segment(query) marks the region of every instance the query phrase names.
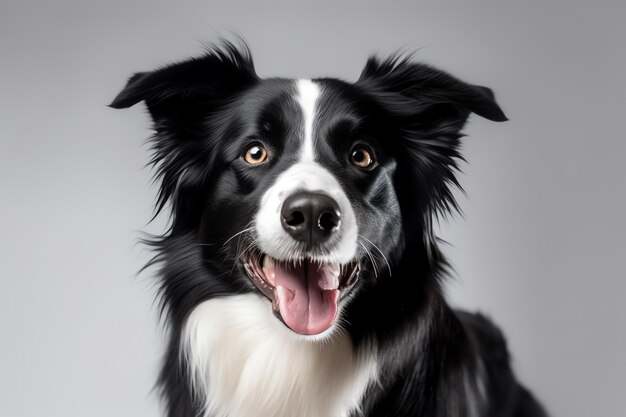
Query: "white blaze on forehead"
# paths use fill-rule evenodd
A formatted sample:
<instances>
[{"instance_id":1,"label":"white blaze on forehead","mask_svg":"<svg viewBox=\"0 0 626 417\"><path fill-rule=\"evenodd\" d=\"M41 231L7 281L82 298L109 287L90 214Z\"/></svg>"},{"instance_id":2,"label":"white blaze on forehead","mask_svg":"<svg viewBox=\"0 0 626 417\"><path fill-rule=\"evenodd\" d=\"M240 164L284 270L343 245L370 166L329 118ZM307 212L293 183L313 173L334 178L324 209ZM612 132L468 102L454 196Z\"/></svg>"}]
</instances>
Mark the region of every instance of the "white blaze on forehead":
<instances>
[{"instance_id":1,"label":"white blaze on forehead","mask_svg":"<svg viewBox=\"0 0 626 417\"><path fill-rule=\"evenodd\" d=\"M312 81L307 79L297 80L298 102L301 108L303 116L303 142L301 150L301 161L314 161L314 153L313 128L316 109L316 102L320 91L318 86Z\"/></svg>"}]
</instances>

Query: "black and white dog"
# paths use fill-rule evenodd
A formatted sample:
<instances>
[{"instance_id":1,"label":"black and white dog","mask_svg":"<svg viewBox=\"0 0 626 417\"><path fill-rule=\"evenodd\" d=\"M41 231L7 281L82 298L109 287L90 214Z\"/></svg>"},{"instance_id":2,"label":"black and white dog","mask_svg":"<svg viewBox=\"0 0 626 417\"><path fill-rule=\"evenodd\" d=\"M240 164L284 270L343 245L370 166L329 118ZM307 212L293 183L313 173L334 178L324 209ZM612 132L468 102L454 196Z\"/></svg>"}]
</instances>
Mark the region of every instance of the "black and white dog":
<instances>
[{"instance_id":1,"label":"black and white dog","mask_svg":"<svg viewBox=\"0 0 626 417\"><path fill-rule=\"evenodd\" d=\"M160 266L159 292L171 337L159 383L170 417L318 417L385 416L447 417L464 416L545 416L541 407L512 375L506 345L499 330L482 316L452 310L442 297L441 282L448 268L433 233L433 218L457 208L450 189L455 186L460 132L471 112L493 121L507 120L489 89L464 83L446 73L399 56L368 61L358 81L351 83L331 78L307 79L261 79L256 75L248 48L225 42L200 57L132 77L110 106L124 109L144 100L154 122L153 159L161 184L156 210L171 207L171 226L165 235L150 241L157 253L152 263Z\"/></svg>"}]
</instances>

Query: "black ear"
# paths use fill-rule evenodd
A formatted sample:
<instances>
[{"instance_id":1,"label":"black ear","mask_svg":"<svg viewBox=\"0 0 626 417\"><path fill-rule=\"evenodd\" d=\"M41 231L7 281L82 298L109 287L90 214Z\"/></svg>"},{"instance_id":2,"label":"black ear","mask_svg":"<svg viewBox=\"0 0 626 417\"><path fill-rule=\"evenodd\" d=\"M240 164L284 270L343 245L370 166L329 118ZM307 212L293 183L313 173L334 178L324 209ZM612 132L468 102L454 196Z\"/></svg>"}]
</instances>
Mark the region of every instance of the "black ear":
<instances>
[{"instance_id":1,"label":"black ear","mask_svg":"<svg viewBox=\"0 0 626 417\"><path fill-rule=\"evenodd\" d=\"M195 191L204 186L216 158L220 137L217 126L212 125L210 117L218 114L235 96L252 87L258 80L248 48L243 43L240 48L226 41L219 46L210 49L202 56L171 65L151 72L138 73L132 76L123 90L115 98L109 106L117 109L130 107L142 101L146 103L155 124L155 134L151 137L153 156L150 163L156 167L156 175L161 181L155 216L160 212L167 202L171 202L173 220L172 227L186 227L199 220L200 198L205 194Z\"/></svg>"},{"instance_id":2,"label":"black ear","mask_svg":"<svg viewBox=\"0 0 626 417\"><path fill-rule=\"evenodd\" d=\"M458 170L458 161L463 159L459 152L459 139L463 136L460 132L471 112L493 121L506 121L506 116L495 101L493 92L487 88L466 83L444 72L426 65L411 62L409 57L393 56L383 61L373 58L369 59L356 85L362 88L381 110L381 115L389 120L389 137L397 136L399 140L393 142L396 147L398 163L394 179L398 196L403 202L403 218L408 231L417 226L415 236L422 235L431 252L436 252L436 244L433 237L432 216L459 210L451 188L455 186L461 188L455 174Z\"/></svg>"},{"instance_id":3,"label":"black ear","mask_svg":"<svg viewBox=\"0 0 626 417\"><path fill-rule=\"evenodd\" d=\"M247 46L238 47L225 41L222 46L208 50L203 56L178 63L150 72L137 73L130 78L125 87L113 100L109 107L118 109L130 107L141 101L145 102L157 125L162 121L178 123L187 122L221 104L227 98L251 86L258 80Z\"/></svg>"},{"instance_id":4,"label":"black ear","mask_svg":"<svg viewBox=\"0 0 626 417\"><path fill-rule=\"evenodd\" d=\"M383 103L393 107L393 111L399 111L407 116L411 115L419 117L422 112L429 112L432 117L432 110L436 108L438 116L456 118L458 122L464 122L470 111L492 121L504 121L508 120L496 102L492 91L485 87L468 84L442 71L426 65L412 62L407 58L393 56L382 62L375 58L370 58L363 70L358 83L370 88L374 88L383 99Z\"/></svg>"},{"instance_id":5,"label":"black ear","mask_svg":"<svg viewBox=\"0 0 626 417\"><path fill-rule=\"evenodd\" d=\"M146 83L146 80L151 73L143 72L141 73L137 73L131 76L123 90L116 96L109 106L116 109L128 108L143 100L148 96L147 91L150 90L149 83Z\"/></svg>"}]
</instances>

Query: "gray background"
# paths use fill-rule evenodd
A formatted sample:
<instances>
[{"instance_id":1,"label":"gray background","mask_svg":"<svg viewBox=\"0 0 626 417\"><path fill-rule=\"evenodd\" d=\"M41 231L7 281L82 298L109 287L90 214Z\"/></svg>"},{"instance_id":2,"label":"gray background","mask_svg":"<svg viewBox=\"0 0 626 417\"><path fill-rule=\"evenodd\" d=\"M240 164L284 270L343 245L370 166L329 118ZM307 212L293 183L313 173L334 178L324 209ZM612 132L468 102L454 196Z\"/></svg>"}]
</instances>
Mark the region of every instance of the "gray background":
<instances>
[{"instance_id":1,"label":"gray background","mask_svg":"<svg viewBox=\"0 0 626 417\"><path fill-rule=\"evenodd\" d=\"M458 273L447 287L454 304L481 310L495 318L507 332L518 375L534 390L556 417L625 416L626 330L624 251L626 199L624 182L626 86L625 9L623 1L480 1L394 2L320 1L308 4L270 2L38 1L3 0L0 6L0 246L0 416L156 416L160 408L152 389L164 340L157 323L150 276L134 276L150 254L136 242L140 230L162 231L164 218L146 227L155 193L147 168L148 117L140 106L122 113L105 107L132 73L200 53L203 43L234 30L250 42L259 74L301 77L329 75L355 80L369 53L388 53L400 47L420 50L416 58L441 67L466 80L491 86L512 121L499 125L474 117L466 128L464 173L460 178L469 196L460 195L464 215L441 225L441 235L451 243L446 249Z\"/></svg>"}]
</instances>

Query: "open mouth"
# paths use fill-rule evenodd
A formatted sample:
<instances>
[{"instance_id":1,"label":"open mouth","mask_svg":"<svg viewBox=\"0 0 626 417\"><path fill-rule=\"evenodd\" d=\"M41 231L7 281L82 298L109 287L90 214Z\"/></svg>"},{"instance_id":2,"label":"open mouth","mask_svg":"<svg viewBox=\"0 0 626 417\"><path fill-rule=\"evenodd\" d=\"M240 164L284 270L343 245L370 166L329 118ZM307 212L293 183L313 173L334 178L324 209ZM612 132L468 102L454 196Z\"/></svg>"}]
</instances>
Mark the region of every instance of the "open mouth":
<instances>
[{"instance_id":1,"label":"open mouth","mask_svg":"<svg viewBox=\"0 0 626 417\"><path fill-rule=\"evenodd\" d=\"M266 254L251 253L244 258L244 267L252 281L265 296L270 299L275 315L287 325L292 331L306 335L313 335L321 333L331 327L335 320L338 312L338 303L349 291L354 285L357 279L359 271L359 263L355 262L345 265L319 262L311 259L304 259L294 262L287 263L277 261Z\"/></svg>"}]
</instances>

